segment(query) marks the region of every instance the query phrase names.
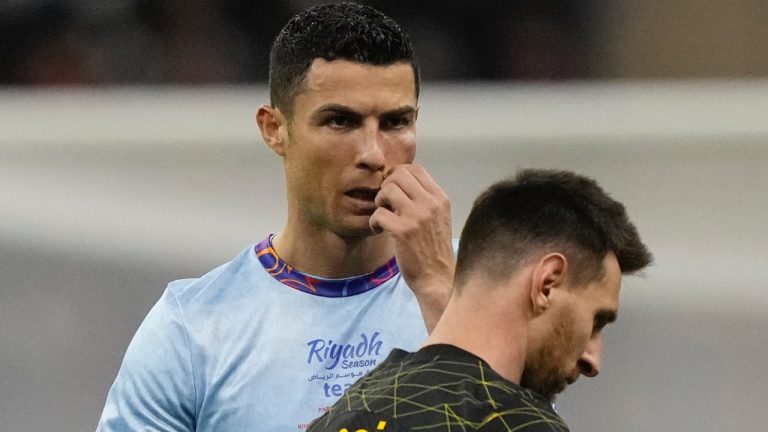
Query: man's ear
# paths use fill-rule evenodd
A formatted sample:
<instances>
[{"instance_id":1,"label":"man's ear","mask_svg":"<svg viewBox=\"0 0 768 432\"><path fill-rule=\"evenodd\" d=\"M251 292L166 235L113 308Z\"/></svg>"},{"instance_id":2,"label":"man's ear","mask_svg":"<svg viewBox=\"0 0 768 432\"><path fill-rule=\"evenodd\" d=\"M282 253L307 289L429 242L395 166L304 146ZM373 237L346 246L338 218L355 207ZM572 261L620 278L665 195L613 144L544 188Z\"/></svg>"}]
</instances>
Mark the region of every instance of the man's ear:
<instances>
[{"instance_id":1,"label":"man's ear","mask_svg":"<svg viewBox=\"0 0 768 432\"><path fill-rule=\"evenodd\" d=\"M551 297L553 290L562 287L564 284L568 265L566 257L559 253L549 253L542 257L534 269L532 276L530 292L534 314L538 315L547 310L551 304Z\"/></svg>"},{"instance_id":2,"label":"man's ear","mask_svg":"<svg viewBox=\"0 0 768 432\"><path fill-rule=\"evenodd\" d=\"M261 105L256 114L256 121L258 125L265 143L276 153L281 156L285 156L285 142L287 134L287 122L285 116L278 108L267 105Z\"/></svg>"}]
</instances>

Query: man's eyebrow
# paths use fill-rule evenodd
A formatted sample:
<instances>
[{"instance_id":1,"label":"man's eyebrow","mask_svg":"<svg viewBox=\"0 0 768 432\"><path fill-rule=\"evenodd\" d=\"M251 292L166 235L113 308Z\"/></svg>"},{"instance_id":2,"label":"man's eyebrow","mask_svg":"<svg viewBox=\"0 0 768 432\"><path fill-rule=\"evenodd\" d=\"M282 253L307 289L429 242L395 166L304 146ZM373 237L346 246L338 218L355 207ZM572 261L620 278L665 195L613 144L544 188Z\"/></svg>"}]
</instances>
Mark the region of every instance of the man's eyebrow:
<instances>
[{"instance_id":1,"label":"man's eyebrow","mask_svg":"<svg viewBox=\"0 0 768 432\"><path fill-rule=\"evenodd\" d=\"M322 106L316 110L316 114L329 113L327 112L333 113L359 117L363 115L346 106L339 104L328 104Z\"/></svg>"},{"instance_id":2,"label":"man's eyebrow","mask_svg":"<svg viewBox=\"0 0 768 432\"><path fill-rule=\"evenodd\" d=\"M612 310L607 309L603 309L598 311L595 316L595 321L604 325L610 323L615 322L617 318L617 312Z\"/></svg>"},{"instance_id":3,"label":"man's eyebrow","mask_svg":"<svg viewBox=\"0 0 768 432\"><path fill-rule=\"evenodd\" d=\"M393 117L398 117L413 114L416 112L416 108L409 105L408 105L392 110L384 112L382 116Z\"/></svg>"},{"instance_id":4,"label":"man's eyebrow","mask_svg":"<svg viewBox=\"0 0 768 432\"><path fill-rule=\"evenodd\" d=\"M317 114L327 113L329 112L333 113L360 117L362 114L344 105L332 103L333 104L327 104L322 106L316 110ZM382 117L398 117L412 114L416 112L416 108L410 105L406 105L392 110L386 111L382 113Z\"/></svg>"}]
</instances>

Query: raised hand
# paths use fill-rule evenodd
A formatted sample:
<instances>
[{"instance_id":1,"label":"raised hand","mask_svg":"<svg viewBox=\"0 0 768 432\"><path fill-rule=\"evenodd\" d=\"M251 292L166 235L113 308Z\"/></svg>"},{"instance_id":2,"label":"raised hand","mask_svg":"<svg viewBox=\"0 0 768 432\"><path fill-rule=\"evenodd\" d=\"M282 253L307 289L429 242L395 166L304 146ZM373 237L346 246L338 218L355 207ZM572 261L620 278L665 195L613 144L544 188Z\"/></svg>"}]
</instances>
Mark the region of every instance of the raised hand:
<instances>
[{"instance_id":1,"label":"raised hand","mask_svg":"<svg viewBox=\"0 0 768 432\"><path fill-rule=\"evenodd\" d=\"M455 260L452 244L452 233L450 201L447 196L422 166L415 164L405 164L396 166L388 172L375 199L377 208L370 218L371 229L377 232L386 231L395 239L395 254L401 273L417 298L428 332L430 332L438 320L449 299L454 276Z\"/></svg>"}]
</instances>

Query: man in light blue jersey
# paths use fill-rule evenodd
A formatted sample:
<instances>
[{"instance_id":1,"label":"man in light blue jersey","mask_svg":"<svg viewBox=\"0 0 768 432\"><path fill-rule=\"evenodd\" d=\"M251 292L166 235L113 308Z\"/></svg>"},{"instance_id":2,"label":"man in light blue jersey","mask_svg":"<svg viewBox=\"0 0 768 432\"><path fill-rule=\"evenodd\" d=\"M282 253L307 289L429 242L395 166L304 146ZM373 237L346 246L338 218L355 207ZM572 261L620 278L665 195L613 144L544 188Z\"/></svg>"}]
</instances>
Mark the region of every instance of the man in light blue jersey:
<instances>
[{"instance_id":1,"label":"man in light blue jersey","mask_svg":"<svg viewBox=\"0 0 768 432\"><path fill-rule=\"evenodd\" d=\"M275 40L270 57L271 105L260 106L256 119L266 144L283 159L287 184L288 217L283 230L244 250L232 260L200 278L172 282L143 322L128 348L97 427L101 431L288 431L305 429L309 421L326 411L356 379L380 363L393 348L414 351L437 321L448 299L454 268L449 199L423 168L413 164L419 87L418 72L410 41L395 22L369 7L350 3L313 7L290 20Z\"/></svg>"}]
</instances>

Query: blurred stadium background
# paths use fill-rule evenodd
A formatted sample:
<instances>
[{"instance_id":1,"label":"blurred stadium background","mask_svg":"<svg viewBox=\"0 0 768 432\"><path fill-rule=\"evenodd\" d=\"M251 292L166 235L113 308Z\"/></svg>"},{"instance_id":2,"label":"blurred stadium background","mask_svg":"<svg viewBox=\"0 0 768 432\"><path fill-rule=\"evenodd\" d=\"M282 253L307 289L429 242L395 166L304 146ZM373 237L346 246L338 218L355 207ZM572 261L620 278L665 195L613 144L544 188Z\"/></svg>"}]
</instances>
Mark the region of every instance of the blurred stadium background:
<instances>
[{"instance_id":1,"label":"blurred stadium background","mask_svg":"<svg viewBox=\"0 0 768 432\"><path fill-rule=\"evenodd\" d=\"M453 199L455 237L477 192L522 167L568 168L594 177L627 207L658 261L643 277L626 279L619 322L607 329L603 373L595 380L583 379L560 398L558 407L574 431L763 431L768 420L768 318L768 92L768 5L765 1L555 0L495 2L485 0L437 2L392 0L370 3L396 18L415 40L423 71L418 161L426 166ZM267 53L272 37L293 13L318 1L4 0L0 5L0 330L0 431L92 431L132 334L169 280L200 275L280 227L285 213L281 162L262 143L252 117L258 104L266 102Z\"/></svg>"}]
</instances>

